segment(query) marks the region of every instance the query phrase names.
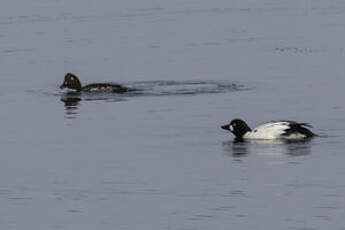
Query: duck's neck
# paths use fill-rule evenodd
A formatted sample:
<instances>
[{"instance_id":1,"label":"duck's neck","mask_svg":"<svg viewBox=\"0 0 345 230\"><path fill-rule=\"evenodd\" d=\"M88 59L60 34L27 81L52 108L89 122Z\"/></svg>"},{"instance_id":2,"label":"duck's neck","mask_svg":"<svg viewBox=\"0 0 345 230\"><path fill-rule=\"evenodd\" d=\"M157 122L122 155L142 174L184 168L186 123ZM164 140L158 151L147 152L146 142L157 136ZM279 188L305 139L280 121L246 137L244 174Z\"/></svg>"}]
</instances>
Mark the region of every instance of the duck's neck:
<instances>
[{"instance_id":1,"label":"duck's neck","mask_svg":"<svg viewBox=\"0 0 345 230\"><path fill-rule=\"evenodd\" d=\"M236 127L238 128L233 131L233 132L237 139L238 138L243 138L244 136L245 135L250 132L251 132L251 131L250 127L246 124L245 123L243 124L239 127Z\"/></svg>"},{"instance_id":2,"label":"duck's neck","mask_svg":"<svg viewBox=\"0 0 345 230\"><path fill-rule=\"evenodd\" d=\"M70 83L70 88L71 90L75 90L75 92L80 92L82 90L82 86L79 80L76 80Z\"/></svg>"}]
</instances>

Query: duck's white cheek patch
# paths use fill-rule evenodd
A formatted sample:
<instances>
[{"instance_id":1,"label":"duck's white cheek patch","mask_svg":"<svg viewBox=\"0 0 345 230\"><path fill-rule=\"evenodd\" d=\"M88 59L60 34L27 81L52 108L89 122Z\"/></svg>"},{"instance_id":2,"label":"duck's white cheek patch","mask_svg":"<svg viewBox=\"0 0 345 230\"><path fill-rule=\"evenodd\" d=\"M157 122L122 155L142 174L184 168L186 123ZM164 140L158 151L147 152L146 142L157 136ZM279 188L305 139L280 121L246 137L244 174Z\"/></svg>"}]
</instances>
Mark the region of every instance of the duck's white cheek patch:
<instances>
[{"instance_id":1,"label":"duck's white cheek patch","mask_svg":"<svg viewBox=\"0 0 345 230\"><path fill-rule=\"evenodd\" d=\"M229 125L229 130L232 132L234 130L232 125Z\"/></svg>"}]
</instances>

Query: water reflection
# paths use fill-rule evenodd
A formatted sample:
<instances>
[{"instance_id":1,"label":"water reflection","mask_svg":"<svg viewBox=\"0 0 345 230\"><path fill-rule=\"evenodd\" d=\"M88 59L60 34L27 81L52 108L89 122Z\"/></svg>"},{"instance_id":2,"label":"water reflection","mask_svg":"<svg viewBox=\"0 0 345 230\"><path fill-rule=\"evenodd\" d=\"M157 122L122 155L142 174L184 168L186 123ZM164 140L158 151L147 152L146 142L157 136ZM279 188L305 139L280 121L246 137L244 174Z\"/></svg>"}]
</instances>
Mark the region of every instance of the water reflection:
<instances>
[{"instance_id":1,"label":"water reflection","mask_svg":"<svg viewBox=\"0 0 345 230\"><path fill-rule=\"evenodd\" d=\"M81 101L81 98L77 97L63 97L62 96L61 101L64 102L66 109L73 108L78 106L80 101Z\"/></svg>"},{"instance_id":2,"label":"water reflection","mask_svg":"<svg viewBox=\"0 0 345 230\"><path fill-rule=\"evenodd\" d=\"M65 118L70 119L72 119L77 118L80 105L82 101L94 101L115 102L123 101L127 100L122 95L102 93L95 94L89 93L83 93L67 92L62 94L60 99L64 104L66 113L65 114Z\"/></svg>"},{"instance_id":3,"label":"water reflection","mask_svg":"<svg viewBox=\"0 0 345 230\"><path fill-rule=\"evenodd\" d=\"M251 153L253 154L270 155L283 155L298 156L307 155L311 153L311 140L278 140L247 140L247 141L235 139L236 140L223 142L223 149L226 155L229 155L235 157L240 157L245 156Z\"/></svg>"},{"instance_id":4,"label":"water reflection","mask_svg":"<svg viewBox=\"0 0 345 230\"><path fill-rule=\"evenodd\" d=\"M239 157L247 155L249 153L248 146L249 148L248 143L245 142L241 140L235 139L236 140L223 142L223 148L227 155L230 155L234 157Z\"/></svg>"},{"instance_id":5,"label":"water reflection","mask_svg":"<svg viewBox=\"0 0 345 230\"><path fill-rule=\"evenodd\" d=\"M72 93L67 93L62 95L60 100L64 103L65 109L65 118L70 119L75 119L78 114L79 104L81 100L80 96L81 95L76 93L70 94Z\"/></svg>"}]
</instances>

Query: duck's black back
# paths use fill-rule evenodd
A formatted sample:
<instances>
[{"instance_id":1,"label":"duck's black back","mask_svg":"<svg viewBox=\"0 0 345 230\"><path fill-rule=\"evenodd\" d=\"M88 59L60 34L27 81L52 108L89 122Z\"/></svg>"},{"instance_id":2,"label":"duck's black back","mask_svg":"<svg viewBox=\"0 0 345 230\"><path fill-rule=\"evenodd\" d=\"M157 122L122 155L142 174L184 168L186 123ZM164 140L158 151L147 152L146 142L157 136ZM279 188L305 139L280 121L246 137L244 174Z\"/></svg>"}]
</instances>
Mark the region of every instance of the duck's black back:
<instances>
[{"instance_id":1,"label":"duck's black back","mask_svg":"<svg viewBox=\"0 0 345 230\"><path fill-rule=\"evenodd\" d=\"M82 86L82 91L89 92L106 92L123 93L133 91L133 89L123 86L119 84L103 83L93 83L95 84L90 84L83 87Z\"/></svg>"}]
</instances>

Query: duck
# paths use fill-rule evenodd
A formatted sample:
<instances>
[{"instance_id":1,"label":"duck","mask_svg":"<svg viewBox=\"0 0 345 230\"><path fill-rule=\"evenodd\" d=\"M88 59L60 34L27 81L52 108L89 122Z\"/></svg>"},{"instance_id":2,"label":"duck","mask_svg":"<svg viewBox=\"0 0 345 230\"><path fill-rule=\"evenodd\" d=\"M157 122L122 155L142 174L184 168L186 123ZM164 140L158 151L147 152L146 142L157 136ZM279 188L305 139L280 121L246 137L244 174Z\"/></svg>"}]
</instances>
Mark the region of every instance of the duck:
<instances>
[{"instance_id":1,"label":"duck","mask_svg":"<svg viewBox=\"0 0 345 230\"><path fill-rule=\"evenodd\" d=\"M311 124L305 123L301 123L287 120L273 121L265 123L257 127L253 131L246 123L246 122L240 119L233 119L230 123L225 125L221 126L222 129L227 130L234 134L236 139L240 140L251 139L272 140L276 139L295 140L301 140L311 138L317 135L312 132L306 127L312 128Z\"/></svg>"},{"instance_id":2,"label":"duck","mask_svg":"<svg viewBox=\"0 0 345 230\"><path fill-rule=\"evenodd\" d=\"M87 86L82 86L80 81L76 75L72 73L67 73L64 78L64 80L60 87L60 89L68 88L69 92L99 92L108 93L106 92L115 93L124 93L132 91L135 89L129 88L119 84L103 83L96 83L85 85Z\"/></svg>"}]
</instances>

